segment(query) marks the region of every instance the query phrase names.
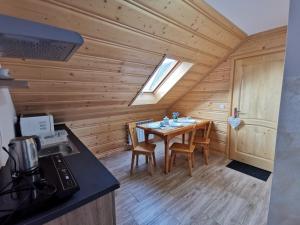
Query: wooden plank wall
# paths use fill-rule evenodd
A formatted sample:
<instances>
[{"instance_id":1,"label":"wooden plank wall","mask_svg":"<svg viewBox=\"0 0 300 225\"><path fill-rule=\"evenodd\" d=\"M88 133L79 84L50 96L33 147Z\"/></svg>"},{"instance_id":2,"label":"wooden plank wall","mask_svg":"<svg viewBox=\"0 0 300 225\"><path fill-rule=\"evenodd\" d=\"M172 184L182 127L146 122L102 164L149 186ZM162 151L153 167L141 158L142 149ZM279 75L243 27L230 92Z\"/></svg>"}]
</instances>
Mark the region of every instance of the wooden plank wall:
<instances>
[{"instance_id":1,"label":"wooden plank wall","mask_svg":"<svg viewBox=\"0 0 300 225\"><path fill-rule=\"evenodd\" d=\"M173 111L178 111L183 114L201 118L209 119L214 121L214 128L212 134L212 141L211 148L216 151L226 153L227 145L227 131L228 133L227 119L230 114L231 92L231 76L233 68L232 67L232 59L236 57L247 57L253 55L253 56L263 54L272 51L283 51L285 47L286 31L286 27L285 27L249 36L248 38L228 59L218 66L215 70L205 77L193 89L180 99L169 109L169 113Z\"/></svg>"},{"instance_id":2,"label":"wooden plank wall","mask_svg":"<svg viewBox=\"0 0 300 225\"><path fill-rule=\"evenodd\" d=\"M226 57L241 41L245 39L246 35L203 1L183 0L82 0L0 0L0 13L44 23L76 31L80 33L84 38L85 43L68 62L54 62L34 60L0 59L0 63L11 70L12 76L18 79L25 79L29 81L30 88L26 90L13 90L12 95L15 106L18 113L26 113L47 112L53 114L56 122L66 122L85 144L93 150L99 156L124 149L126 141L125 123L130 121L153 118L160 118L166 113L166 109L178 98L185 94L194 83L199 81L204 75ZM129 103L151 74L162 58L165 53L196 63L191 70L168 94L159 104L152 106L127 107Z\"/></svg>"}]
</instances>

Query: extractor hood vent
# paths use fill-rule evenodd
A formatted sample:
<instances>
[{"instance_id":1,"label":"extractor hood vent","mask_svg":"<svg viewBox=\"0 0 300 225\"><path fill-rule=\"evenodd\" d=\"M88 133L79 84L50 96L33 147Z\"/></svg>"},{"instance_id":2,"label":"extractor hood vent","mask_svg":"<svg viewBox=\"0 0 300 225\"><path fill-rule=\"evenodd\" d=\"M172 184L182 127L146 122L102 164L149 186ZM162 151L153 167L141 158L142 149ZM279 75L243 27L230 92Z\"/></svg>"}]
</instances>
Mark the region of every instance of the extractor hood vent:
<instances>
[{"instance_id":1,"label":"extractor hood vent","mask_svg":"<svg viewBox=\"0 0 300 225\"><path fill-rule=\"evenodd\" d=\"M83 38L76 32L63 29L52 26L7 16L3 15L0 15L0 57L31 59L38 59L51 60L64 61L68 60L71 56L83 43Z\"/></svg>"}]
</instances>

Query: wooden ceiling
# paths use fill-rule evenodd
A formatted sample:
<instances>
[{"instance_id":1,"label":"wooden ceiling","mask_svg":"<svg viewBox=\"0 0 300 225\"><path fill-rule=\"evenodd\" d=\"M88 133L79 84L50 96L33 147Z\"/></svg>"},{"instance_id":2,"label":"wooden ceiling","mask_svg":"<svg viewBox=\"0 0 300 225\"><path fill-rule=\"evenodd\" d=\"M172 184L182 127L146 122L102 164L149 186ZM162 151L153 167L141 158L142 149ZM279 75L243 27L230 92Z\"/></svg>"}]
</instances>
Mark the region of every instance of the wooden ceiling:
<instances>
[{"instance_id":1,"label":"wooden ceiling","mask_svg":"<svg viewBox=\"0 0 300 225\"><path fill-rule=\"evenodd\" d=\"M0 13L44 23L76 31L84 37L85 43L68 62L56 62L33 60L8 59L2 58L0 62L3 66L9 68L13 77L29 80L30 89L13 89L12 96L18 113L25 113L48 112L54 114L57 122L94 118L135 112L166 109L195 85L210 71L218 65L246 38L245 34L201 0L81 0L21 0L0 0ZM191 70L178 83L159 103L153 106L140 106L128 107L128 104L146 81L165 54L175 56L195 63Z\"/></svg>"}]
</instances>

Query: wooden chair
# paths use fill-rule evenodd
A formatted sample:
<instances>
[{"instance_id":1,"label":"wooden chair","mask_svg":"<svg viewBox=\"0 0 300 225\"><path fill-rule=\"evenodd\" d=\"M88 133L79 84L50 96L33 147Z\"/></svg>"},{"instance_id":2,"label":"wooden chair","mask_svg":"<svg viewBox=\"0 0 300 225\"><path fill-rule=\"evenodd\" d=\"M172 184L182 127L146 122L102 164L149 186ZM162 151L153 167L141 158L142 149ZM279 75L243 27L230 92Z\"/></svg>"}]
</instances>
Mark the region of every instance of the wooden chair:
<instances>
[{"instance_id":1,"label":"wooden chair","mask_svg":"<svg viewBox=\"0 0 300 225\"><path fill-rule=\"evenodd\" d=\"M204 135L203 137L195 138L194 143L195 145L199 144L203 149L203 156L205 164L208 165L209 150L210 140L211 131L213 123L214 122L210 121L206 129L205 130Z\"/></svg>"},{"instance_id":2,"label":"wooden chair","mask_svg":"<svg viewBox=\"0 0 300 225\"><path fill-rule=\"evenodd\" d=\"M171 152L171 156L169 166L170 164L169 171L171 172L173 165L175 162L176 153L177 154L183 154L187 155L189 168L189 175L192 176L192 167L194 167L194 161L195 163L194 157L194 153L195 147L194 140L196 132L195 125L194 127L187 131L188 134L189 132L189 140L187 144L179 143L173 143L170 148Z\"/></svg>"},{"instance_id":3,"label":"wooden chair","mask_svg":"<svg viewBox=\"0 0 300 225\"><path fill-rule=\"evenodd\" d=\"M146 159L146 163L148 163L148 169L151 175L153 174L153 167L156 166L155 153L154 151L156 146L155 144L142 142L139 143L138 140L136 130L136 123L134 122L130 123L129 122L128 127L130 136L132 144L132 152L131 169L130 173L131 175L133 174L134 164L135 158L136 160L136 166L138 166L138 161L139 155L145 155Z\"/></svg>"}]
</instances>

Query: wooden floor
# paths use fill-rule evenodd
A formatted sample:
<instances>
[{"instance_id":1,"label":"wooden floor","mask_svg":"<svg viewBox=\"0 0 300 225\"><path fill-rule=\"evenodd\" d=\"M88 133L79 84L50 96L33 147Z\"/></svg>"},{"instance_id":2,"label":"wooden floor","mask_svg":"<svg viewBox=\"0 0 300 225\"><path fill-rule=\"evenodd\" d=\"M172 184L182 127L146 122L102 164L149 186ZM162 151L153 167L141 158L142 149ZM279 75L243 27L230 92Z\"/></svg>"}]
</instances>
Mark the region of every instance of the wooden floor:
<instances>
[{"instance_id":1,"label":"wooden floor","mask_svg":"<svg viewBox=\"0 0 300 225\"><path fill-rule=\"evenodd\" d=\"M193 172L193 177L188 177L187 160L183 157L178 157L176 166L168 176L162 173L163 153L163 147L162 143L158 143L157 152L158 167L152 177L147 172L144 158L140 158L140 164L133 176L129 175L131 152L123 152L101 160L121 182L121 188L116 191L117 225L124 225L160 224L169 225L262 225L266 224L269 205L271 178L266 182L251 177L225 167L230 162L222 156L216 153L212 153L210 157L210 162L208 166L203 165L202 155L199 150L196 155L196 163Z\"/></svg>"}]
</instances>

